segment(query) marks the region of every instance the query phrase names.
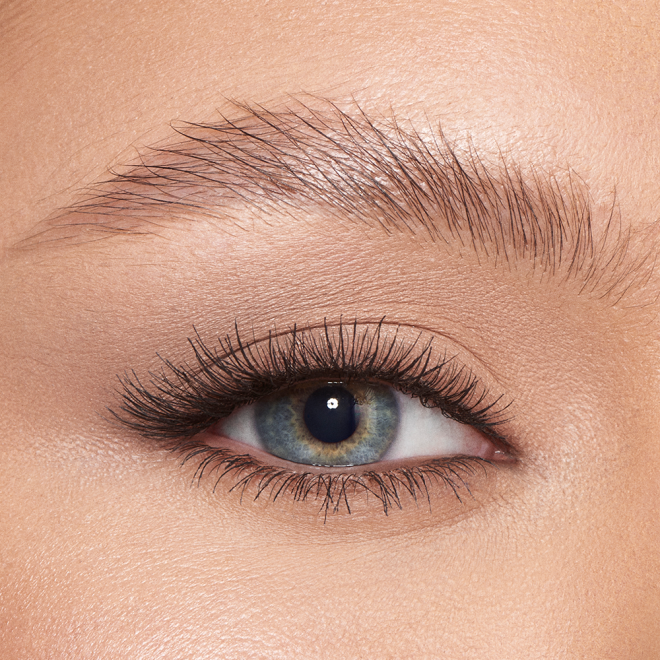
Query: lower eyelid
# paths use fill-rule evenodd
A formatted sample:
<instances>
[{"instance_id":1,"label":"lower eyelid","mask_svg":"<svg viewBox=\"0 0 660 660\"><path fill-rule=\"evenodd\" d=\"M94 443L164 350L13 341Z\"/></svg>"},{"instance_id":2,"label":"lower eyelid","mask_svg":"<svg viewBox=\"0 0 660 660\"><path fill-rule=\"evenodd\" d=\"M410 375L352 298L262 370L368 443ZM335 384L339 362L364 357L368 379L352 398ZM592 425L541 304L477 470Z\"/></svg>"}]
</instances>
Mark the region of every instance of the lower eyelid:
<instances>
[{"instance_id":1,"label":"lower eyelid","mask_svg":"<svg viewBox=\"0 0 660 660\"><path fill-rule=\"evenodd\" d=\"M226 495L235 497L240 505L247 501L262 502L274 512L279 510L275 503L291 500L301 505L301 513L296 513L296 521L307 518L310 522L326 524L334 515L379 513L388 518L392 511L404 509L410 503L418 510L428 503L428 512L436 521L446 524L457 517L467 515L486 500L493 491L494 485L484 489L484 480L490 480L500 461L490 461L475 457L457 456L451 457L384 461L352 467L323 467L291 463L263 451L226 438L215 437L216 449L206 445L209 433L201 433L195 443L182 452L183 464L193 466L192 485L208 484L213 494L226 489ZM287 522L291 521L289 508L285 506L281 511L285 512Z\"/></svg>"},{"instance_id":2,"label":"lower eyelid","mask_svg":"<svg viewBox=\"0 0 660 660\"><path fill-rule=\"evenodd\" d=\"M296 463L278 457L258 447L227 437L206 432L198 435L196 441L203 450L211 452L217 451L225 457L233 457L248 456L264 469L284 470L290 473L335 476L335 475L358 476L365 473L386 475L402 468L407 469L423 468L426 464L451 464L453 460L487 464L509 463L508 459L499 460L458 454L453 456L418 456L398 458L387 458L375 463L371 463L349 466L325 466Z\"/></svg>"}]
</instances>

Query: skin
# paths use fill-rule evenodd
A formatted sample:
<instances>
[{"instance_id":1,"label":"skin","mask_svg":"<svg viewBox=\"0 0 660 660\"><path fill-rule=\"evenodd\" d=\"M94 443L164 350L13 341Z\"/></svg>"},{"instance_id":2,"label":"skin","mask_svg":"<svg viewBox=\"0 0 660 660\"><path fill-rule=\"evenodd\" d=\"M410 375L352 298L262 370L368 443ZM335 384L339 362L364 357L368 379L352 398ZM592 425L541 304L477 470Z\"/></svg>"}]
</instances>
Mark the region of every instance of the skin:
<instances>
[{"instance_id":1,"label":"skin","mask_svg":"<svg viewBox=\"0 0 660 660\"><path fill-rule=\"evenodd\" d=\"M660 531L660 382L658 275L653 270L617 305L526 268L506 269L418 238L313 214L305 220L276 216L242 230L217 223L165 227L156 237L15 250L17 243L113 165L133 160L136 149L169 138L171 120L208 121L238 113L231 99L279 107L294 95L311 94L377 114L437 126L460 145L473 144L485 159L505 158L565 180L569 167L590 191L596 232L606 223L614 192L622 223L644 237L630 248L652 247L660 197L660 129L658 122L658 3L392 2L385 3L246 2L112 3L74 2L9 2L0 9L0 143L3 147L0 183L0 452L0 646L3 658L313 658L652 658L660 654ZM314 503L245 501L209 479L191 488L195 467L99 415L115 402L116 374L158 368L157 352L178 363L190 356L186 340L194 326L208 339L231 332L235 321L265 337L270 329L343 317L373 323L385 316L412 336L427 330L516 406L506 433L519 459L475 476L462 503L438 485L430 509L407 500L387 517L373 500L357 500L353 516L341 512L325 520Z\"/></svg>"}]
</instances>

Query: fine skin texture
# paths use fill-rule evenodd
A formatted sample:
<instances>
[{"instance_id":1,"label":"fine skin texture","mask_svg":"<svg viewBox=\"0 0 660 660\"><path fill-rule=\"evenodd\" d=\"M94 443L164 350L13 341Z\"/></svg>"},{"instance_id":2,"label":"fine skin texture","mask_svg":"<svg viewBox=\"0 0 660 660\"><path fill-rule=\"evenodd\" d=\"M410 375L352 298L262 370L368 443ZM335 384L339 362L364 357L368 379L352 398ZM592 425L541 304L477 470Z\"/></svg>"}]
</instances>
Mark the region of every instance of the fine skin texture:
<instances>
[{"instance_id":1,"label":"fine skin texture","mask_svg":"<svg viewBox=\"0 0 660 660\"><path fill-rule=\"evenodd\" d=\"M74 2L4 2L0 8L0 423L0 652L1 658L525 658L640 659L660 657L660 345L656 228L660 207L660 32L658 3L466 2L266 2ZM229 481L195 480L196 464L112 418L107 409L119 410L118 376L132 371L145 382L163 366L157 354L177 365L194 359L188 339L197 333L208 346L229 334L265 340L270 332L355 322L372 329L382 321L410 344L422 333L476 374L492 396L510 404L511 414L501 429L510 459L475 471L457 499L449 487L433 483L417 504L406 494L386 515L379 500L356 495L351 508L323 514L318 501L241 497ZM171 122L199 122L227 128L226 118L254 128L258 108L289 121L321 116L331 126L348 116L365 129L366 116L396 143L395 118L410 146L414 130L426 144L449 145L463 164L475 153L503 190L506 168L547 193L556 184L572 211L590 206L594 242L603 256L572 271L567 257L553 271L526 256L441 238L422 228L382 230L377 211L345 212L295 195L246 206L222 189L226 206L219 209L216 184L185 189L207 214L157 203L152 215L69 211L113 167L137 175L138 152L152 168L167 161L146 147L182 143ZM430 205L430 222L444 228L438 206ZM606 273L595 286L590 263Z\"/></svg>"}]
</instances>

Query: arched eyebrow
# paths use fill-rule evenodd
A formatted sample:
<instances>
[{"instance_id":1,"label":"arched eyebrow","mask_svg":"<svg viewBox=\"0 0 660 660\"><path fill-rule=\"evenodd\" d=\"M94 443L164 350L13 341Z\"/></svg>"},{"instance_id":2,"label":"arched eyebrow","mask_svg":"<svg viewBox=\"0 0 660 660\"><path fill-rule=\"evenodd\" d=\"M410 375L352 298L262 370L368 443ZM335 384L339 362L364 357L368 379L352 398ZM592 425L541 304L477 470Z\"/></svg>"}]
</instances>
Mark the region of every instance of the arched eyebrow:
<instances>
[{"instance_id":1,"label":"arched eyebrow","mask_svg":"<svg viewBox=\"0 0 660 660\"><path fill-rule=\"evenodd\" d=\"M617 301L650 279L656 250L633 248L633 233L622 225L614 203L603 221L595 224L586 187L569 174L561 184L556 177L526 172L502 158L488 165L471 145L458 151L439 130L419 131L392 118L375 120L356 106L349 112L328 101L319 101L316 108L296 101L282 111L236 103L237 118L224 117L214 123L181 123L173 127L177 136L168 144L145 149L137 162L118 170L89 188L78 202L61 211L23 245L88 242L115 235L136 236L157 233L164 223L195 220L204 217L239 223L246 214L265 219L274 214L313 214L330 222L333 217L367 223L389 233L404 232L473 251L483 260L513 266L522 260L541 272L578 282L579 290Z\"/></svg>"}]
</instances>

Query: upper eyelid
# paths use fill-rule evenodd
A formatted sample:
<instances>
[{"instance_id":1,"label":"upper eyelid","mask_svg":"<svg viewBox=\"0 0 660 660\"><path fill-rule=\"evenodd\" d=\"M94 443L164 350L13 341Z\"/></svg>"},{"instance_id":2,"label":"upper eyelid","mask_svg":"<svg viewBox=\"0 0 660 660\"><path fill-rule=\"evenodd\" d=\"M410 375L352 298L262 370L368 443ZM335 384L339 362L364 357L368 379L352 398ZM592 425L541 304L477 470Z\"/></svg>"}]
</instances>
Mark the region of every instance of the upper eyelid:
<instances>
[{"instance_id":1,"label":"upper eyelid","mask_svg":"<svg viewBox=\"0 0 660 660\"><path fill-rule=\"evenodd\" d=\"M531 172L526 175L512 163L487 164L472 146L462 156L439 131L427 130L425 136L395 120L374 120L358 107L344 111L328 100L310 98L308 104L292 101L284 111L271 111L260 106L236 104L238 119L205 124L179 124L178 141L144 151L140 162L93 186L81 200L39 225L38 232L17 246L21 248L91 240L114 233L125 235L150 233L166 219L212 215L226 222L251 208L257 214L282 209L291 214L311 206L345 218L370 222L386 230L428 234L434 240L476 250L480 258L500 263L524 261L536 269L561 276L562 281L577 280L580 292L589 291L615 302L646 282L649 264L656 253L653 245L643 251L630 249L631 231L622 225L614 206L606 211L602 229L593 224L588 192L574 176L563 186L556 179Z\"/></svg>"}]
</instances>

